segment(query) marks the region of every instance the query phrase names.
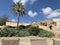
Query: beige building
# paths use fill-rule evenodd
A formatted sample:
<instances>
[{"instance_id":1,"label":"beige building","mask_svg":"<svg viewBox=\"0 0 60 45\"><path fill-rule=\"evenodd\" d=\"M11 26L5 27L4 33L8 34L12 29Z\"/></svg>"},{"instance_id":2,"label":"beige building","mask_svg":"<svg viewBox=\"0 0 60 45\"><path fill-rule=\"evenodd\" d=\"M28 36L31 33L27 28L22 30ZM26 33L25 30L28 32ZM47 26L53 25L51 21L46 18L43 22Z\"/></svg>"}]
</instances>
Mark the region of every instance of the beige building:
<instances>
[{"instance_id":1,"label":"beige building","mask_svg":"<svg viewBox=\"0 0 60 45\"><path fill-rule=\"evenodd\" d=\"M6 26L10 26L15 27L17 26L17 23L15 22L6 22ZM26 26L31 24L28 23L19 23L19 25L23 25Z\"/></svg>"},{"instance_id":2,"label":"beige building","mask_svg":"<svg viewBox=\"0 0 60 45\"><path fill-rule=\"evenodd\" d=\"M56 22L56 29L55 34L59 36L60 36L60 18L56 18L52 20Z\"/></svg>"},{"instance_id":3,"label":"beige building","mask_svg":"<svg viewBox=\"0 0 60 45\"><path fill-rule=\"evenodd\" d=\"M58 19L54 19L52 20L56 22L56 29L59 30L60 30L60 18L56 18Z\"/></svg>"},{"instance_id":4,"label":"beige building","mask_svg":"<svg viewBox=\"0 0 60 45\"><path fill-rule=\"evenodd\" d=\"M40 28L47 30L57 30L55 29L56 27L56 22L57 24L56 20L58 19L54 19L52 20L46 20L39 22L33 22L32 24L28 23L19 23L19 25L20 25L29 26L27 25L38 26ZM17 23L15 22L6 22L6 26L16 27L17 25ZM3 28L5 26L0 26L0 28ZM57 27L59 27L58 25ZM51 26L51 27L50 28L50 26ZM51 28L53 29L50 29Z\"/></svg>"},{"instance_id":5,"label":"beige building","mask_svg":"<svg viewBox=\"0 0 60 45\"><path fill-rule=\"evenodd\" d=\"M0 29L2 29L7 26L10 27L11 27L15 28L17 25L17 23L15 22L6 22L6 25L0 26ZM22 25L27 26L32 24L29 23L19 23L19 25Z\"/></svg>"},{"instance_id":6,"label":"beige building","mask_svg":"<svg viewBox=\"0 0 60 45\"><path fill-rule=\"evenodd\" d=\"M52 29L51 30L54 30L56 26L56 22L49 20L43 20L45 21L37 22L33 22L32 24L28 23L19 23L19 25L29 26L27 25L38 26L38 27L46 30L50 30L50 25L51 27L52 25ZM6 26L15 27L17 26L17 23L15 22L6 22ZM0 28L3 28L5 26L0 26Z\"/></svg>"},{"instance_id":7,"label":"beige building","mask_svg":"<svg viewBox=\"0 0 60 45\"><path fill-rule=\"evenodd\" d=\"M32 26L38 26L40 28L47 30L55 30L56 24L56 22L49 20L43 20L45 21L37 22L32 23Z\"/></svg>"}]
</instances>

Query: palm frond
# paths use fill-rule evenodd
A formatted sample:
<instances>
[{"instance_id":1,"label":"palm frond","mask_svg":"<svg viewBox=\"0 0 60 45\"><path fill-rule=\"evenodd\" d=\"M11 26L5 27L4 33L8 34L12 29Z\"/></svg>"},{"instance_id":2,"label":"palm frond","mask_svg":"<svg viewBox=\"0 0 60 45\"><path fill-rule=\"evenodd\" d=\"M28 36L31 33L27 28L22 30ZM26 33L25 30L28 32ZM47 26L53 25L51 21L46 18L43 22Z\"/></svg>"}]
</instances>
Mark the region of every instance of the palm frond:
<instances>
[{"instance_id":1,"label":"palm frond","mask_svg":"<svg viewBox=\"0 0 60 45\"><path fill-rule=\"evenodd\" d=\"M26 12L26 8L25 10L24 5L21 4L23 3L17 3L13 5L12 10L13 12L18 13L18 12L21 13L21 17L24 13L25 16Z\"/></svg>"},{"instance_id":2,"label":"palm frond","mask_svg":"<svg viewBox=\"0 0 60 45\"><path fill-rule=\"evenodd\" d=\"M26 10L23 6L22 11L22 12L25 16L26 13Z\"/></svg>"}]
</instances>

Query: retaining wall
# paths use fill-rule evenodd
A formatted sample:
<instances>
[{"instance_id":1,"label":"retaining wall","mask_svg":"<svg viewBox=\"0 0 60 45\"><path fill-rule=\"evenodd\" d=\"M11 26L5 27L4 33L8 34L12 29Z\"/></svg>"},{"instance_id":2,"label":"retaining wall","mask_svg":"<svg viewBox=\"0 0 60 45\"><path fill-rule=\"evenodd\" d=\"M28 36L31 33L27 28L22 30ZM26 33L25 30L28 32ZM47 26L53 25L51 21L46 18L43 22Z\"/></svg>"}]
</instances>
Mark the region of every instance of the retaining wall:
<instances>
[{"instance_id":1,"label":"retaining wall","mask_svg":"<svg viewBox=\"0 0 60 45\"><path fill-rule=\"evenodd\" d=\"M34 38L23 37L19 38L21 37L5 37L7 38L2 37L1 39L0 37L0 45L60 45L60 38L36 38L32 37Z\"/></svg>"}]
</instances>

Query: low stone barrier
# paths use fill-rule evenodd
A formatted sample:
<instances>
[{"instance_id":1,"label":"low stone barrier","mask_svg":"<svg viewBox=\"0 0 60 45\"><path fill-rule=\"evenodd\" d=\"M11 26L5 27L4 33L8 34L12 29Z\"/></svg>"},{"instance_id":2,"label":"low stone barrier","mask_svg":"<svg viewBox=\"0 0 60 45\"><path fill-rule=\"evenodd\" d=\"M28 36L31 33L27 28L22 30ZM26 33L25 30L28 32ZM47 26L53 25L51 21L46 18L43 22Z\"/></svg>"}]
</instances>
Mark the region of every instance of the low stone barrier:
<instances>
[{"instance_id":1,"label":"low stone barrier","mask_svg":"<svg viewBox=\"0 0 60 45\"><path fill-rule=\"evenodd\" d=\"M17 38L0 38L0 45L19 45L19 39Z\"/></svg>"},{"instance_id":2,"label":"low stone barrier","mask_svg":"<svg viewBox=\"0 0 60 45\"><path fill-rule=\"evenodd\" d=\"M53 45L60 45L60 38L55 39L57 38L55 38L53 41Z\"/></svg>"},{"instance_id":3,"label":"low stone barrier","mask_svg":"<svg viewBox=\"0 0 60 45\"><path fill-rule=\"evenodd\" d=\"M47 45L47 39L31 39L30 42L31 40L31 45Z\"/></svg>"},{"instance_id":4,"label":"low stone barrier","mask_svg":"<svg viewBox=\"0 0 60 45\"><path fill-rule=\"evenodd\" d=\"M49 38L35 38L23 37L9 37L11 38L8 37L6 38L0 38L0 45L60 45L60 38L51 38L53 39Z\"/></svg>"},{"instance_id":5,"label":"low stone barrier","mask_svg":"<svg viewBox=\"0 0 60 45\"><path fill-rule=\"evenodd\" d=\"M20 38L19 45L31 45L30 40L30 38L24 37L26 38L22 37L24 38Z\"/></svg>"},{"instance_id":6,"label":"low stone barrier","mask_svg":"<svg viewBox=\"0 0 60 45\"><path fill-rule=\"evenodd\" d=\"M2 43L0 44L5 45L19 45L19 40L15 39L2 39L1 41Z\"/></svg>"}]
</instances>

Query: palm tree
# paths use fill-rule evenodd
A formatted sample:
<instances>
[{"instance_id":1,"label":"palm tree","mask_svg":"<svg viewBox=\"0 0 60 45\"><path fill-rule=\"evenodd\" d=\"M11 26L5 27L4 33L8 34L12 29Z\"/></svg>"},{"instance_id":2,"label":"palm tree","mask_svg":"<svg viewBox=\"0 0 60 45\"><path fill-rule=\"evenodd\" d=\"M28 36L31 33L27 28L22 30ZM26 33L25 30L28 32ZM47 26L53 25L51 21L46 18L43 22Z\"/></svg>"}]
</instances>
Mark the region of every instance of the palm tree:
<instances>
[{"instance_id":1,"label":"palm tree","mask_svg":"<svg viewBox=\"0 0 60 45\"><path fill-rule=\"evenodd\" d=\"M12 10L14 12L18 15L18 17L17 21L18 19L17 24L17 29L18 29L20 17L21 16L25 15L26 11L24 7L25 6L21 4L23 3L18 2L17 3L13 5Z\"/></svg>"}]
</instances>

